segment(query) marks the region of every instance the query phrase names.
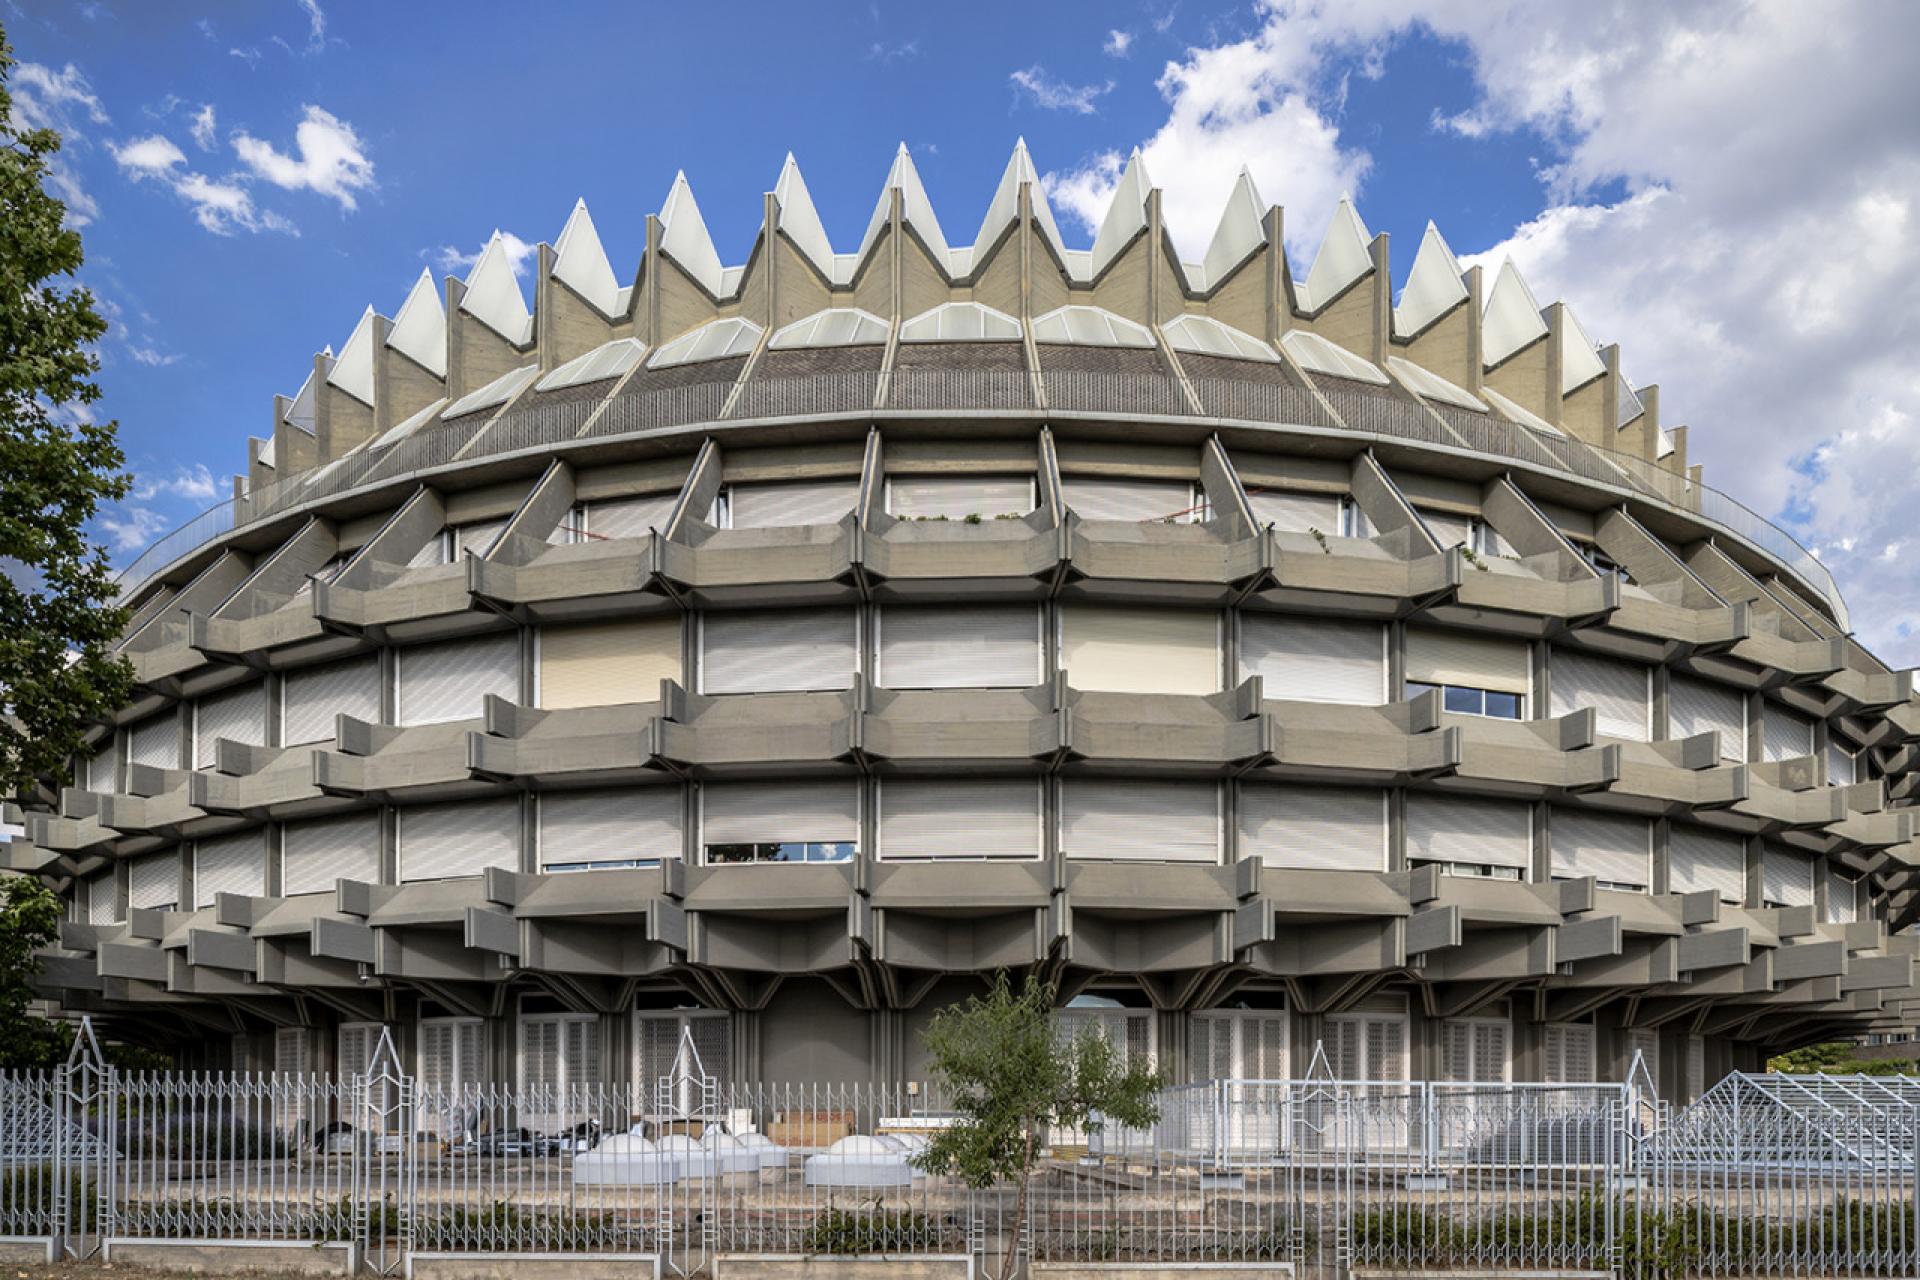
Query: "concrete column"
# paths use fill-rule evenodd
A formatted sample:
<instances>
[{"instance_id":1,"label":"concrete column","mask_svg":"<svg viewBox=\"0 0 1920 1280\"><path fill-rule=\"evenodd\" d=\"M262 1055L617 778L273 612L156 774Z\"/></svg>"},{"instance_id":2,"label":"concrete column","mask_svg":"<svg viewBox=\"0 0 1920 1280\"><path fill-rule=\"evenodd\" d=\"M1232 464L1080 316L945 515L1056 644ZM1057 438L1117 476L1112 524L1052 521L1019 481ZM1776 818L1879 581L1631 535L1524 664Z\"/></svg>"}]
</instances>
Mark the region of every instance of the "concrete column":
<instances>
[{"instance_id":1,"label":"concrete column","mask_svg":"<svg viewBox=\"0 0 1920 1280\"><path fill-rule=\"evenodd\" d=\"M1461 384L1469 391L1477 394L1483 389L1485 372L1484 351L1484 336L1483 271L1477 264L1465 271L1464 280L1469 296L1467 302L1467 350L1468 364L1466 381Z\"/></svg>"},{"instance_id":2,"label":"concrete column","mask_svg":"<svg viewBox=\"0 0 1920 1280\"><path fill-rule=\"evenodd\" d=\"M1369 248L1373 266L1372 278L1369 282L1372 338L1370 357L1374 364L1384 370L1389 349L1392 326L1392 286L1389 268L1389 235L1383 232L1375 236Z\"/></svg>"}]
</instances>

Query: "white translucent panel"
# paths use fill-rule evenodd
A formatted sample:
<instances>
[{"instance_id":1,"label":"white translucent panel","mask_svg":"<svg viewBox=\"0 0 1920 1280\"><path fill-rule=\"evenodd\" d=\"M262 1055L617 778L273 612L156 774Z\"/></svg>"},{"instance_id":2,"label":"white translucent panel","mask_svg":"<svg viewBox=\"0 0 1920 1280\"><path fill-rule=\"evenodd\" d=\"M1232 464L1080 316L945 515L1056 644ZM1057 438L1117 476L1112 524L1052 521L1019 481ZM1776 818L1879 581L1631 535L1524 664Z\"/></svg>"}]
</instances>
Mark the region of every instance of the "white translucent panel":
<instances>
[{"instance_id":1,"label":"white translucent panel","mask_svg":"<svg viewBox=\"0 0 1920 1280\"><path fill-rule=\"evenodd\" d=\"M1175 350L1273 363L1278 363L1281 359L1271 346L1250 334L1209 317L1192 314L1184 314L1175 317L1161 327L1169 345Z\"/></svg>"},{"instance_id":2,"label":"white translucent panel","mask_svg":"<svg viewBox=\"0 0 1920 1280\"><path fill-rule=\"evenodd\" d=\"M1197 289L1212 289L1267 241L1264 217L1266 211L1249 171L1243 167L1234 184L1201 264L1186 266L1190 284Z\"/></svg>"},{"instance_id":3,"label":"white translucent panel","mask_svg":"<svg viewBox=\"0 0 1920 1280\"><path fill-rule=\"evenodd\" d=\"M1487 404L1509 420L1546 435L1560 437L1566 434L1557 427L1490 387L1482 387L1481 395Z\"/></svg>"},{"instance_id":4,"label":"white translucent panel","mask_svg":"<svg viewBox=\"0 0 1920 1280\"><path fill-rule=\"evenodd\" d=\"M1132 153L1115 188L1107 210L1097 231L1090 255L1090 275L1097 276L1148 226L1147 205L1152 185L1137 147Z\"/></svg>"},{"instance_id":5,"label":"white translucent panel","mask_svg":"<svg viewBox=\"0 0 1920 1280\"><path fill-rule=\"evenodd\" d=\"M532 339L534 323L500 231L496 230L468 275L459 307L516 346L523 346Z\"/></svg>"},{"instance_id":6,"label":"white translucent panel","mask_svg":"<svg viewBox=\"0 0 1920 1280\"><path fill-rule=\"evenodd\" d=\"M903 142L898 148L855 258L864 258L872 244L891 217L892 203L891 192L900 191L904 223L930 252L938 265L945 269L950 267L951 251L907 148Z\"/></svg>"},{"instance_id":7,"label":"white translucent panel","mask_svg":"<svg viewBox=\"0 0 1920 1280\"><path fill-rule=\"evenodd\" d=\"M318 392L315 370L309 369L306 377L285 411L282 420L288 425L312 435L315 431L317 396ZM271 456L263 452L262 461L271 466L273 461ZM331 370L323 366L323 373Z\"/></svg>"},{"instance_id":8,"label":"white translucent panel","mask_svg":"<svg viewBox=\"0 0 1920 1280\"><path fill-rule=\"evenodd\" d=\"M1080 345L1136 348L1152 348L1155 344L1152 333L1140 324L1100 308L1074 305L1062 307L1035 318L1032 322L1035 341Z\"/></svg>"},{"instance_id":9,"label":"white translucent panel","mask_svg":"<svg viewBox=\"0 0 1920 1280\"><path fill-rule=\"evenodd\" d=\"M907 342L986 340L991 341L1017 341L1021 335L1020 322L1014 317L977 302L949 302L933 308L906 321L901 327L901 340Z\"/></svg>"},{"instance_id":10,"label":"white translucent panel","mask_svg":"<svg viewBox=\"0 0 1920 1280\"><path fill-rule=\"evenodd\" d=\"M1470 297L1460 267L1450 248L1433 223L1429 220L1414 260L1414 264L1394 313L1394 333L1403 336L1413 335Z\"/></svg>"},{"instance_id":11,"label":"white translucent panel","mask_svg":"<svg viewBox=\"0 0 1920 1280\"><path fill-rule=\"evenodd\" d=\"M506 403L520 393L539 373L537 365L530 365L504 374L482 387L456 400L441 413L441 419L451 419Z\"/></svg>"},{"instance_id":12,"label":"white translucent panel","mask_svg":"<svg viewBox=\"0 0 1920 1280\"><path fill-rule=\"evenodd\" d=\"M1561 337L1562 394L1569 393L1606 373L1606 367L1591 339L1575 317L1570 307L1562 307Z\"/></svg>"},{"instance_id":13,"label":"white translucent panel","mask_svg":"<svg viewBox=\"0 0 1920 1280\"><path fill-rule=\"evenodd\" d=\"M1423 398L1479 412L1487 412L1487 406L1482 400L1451 382L1407 359L1390 355L1387 361L1389 368L1416 394Z\"/></svg>"},{"instance_id":14,"label":"white translucent panel","mask_svg":"<svg viewBox=\"0 0 1920 1280\"><path fill-rule=\"evenodd\" d=\"M1664 459L1676 452L1678 446L1672 434L1663 429L1659 433L1656 455L1658 459Z\"/></svg>"},{"instance_id":15,"label":"white translucent panel","mask_svg":"<svg viewBox=\"0 0 1920 1280\"><path fill-rule=\"evenodd\" d=\"M1023 139L1018 141L993 195L973 246L974 252L985 253L1019 214L1019 186L1025 182L1029 187L1033 218L1039 223L1042 235L1067 265L1070 277L1085 278L1091 255L1084 253L1077 255L1084 265L1077 271L1065 248L1040 179Z\"/></svg>"},{"instance_id":16,"label":"white translucent panel","mask_svg":"<svg viewBox=\"0 0 1920 1280\"><path fill-rule=\"evenodd\" d=\"M838 283L837 259L831 248L831 243L794 156L788 152L773 191L777 209L777 227L799 251L827 278Z\"/></svg>"},{"instance_id":17,"label":"white translucent panel","mask_svg":"<svg viewBox=\"0 0 1920 1280\"><path fill-rule=\"evenodd\" d=\"M647 362L648 369L659 369L750 352L759 340L763 331L760 325L738 317L731 317L710 322L679 336L659 348Z\"/></svg>"},{"instance_id":18,"label":"white translucent panel","mask_svg":"<svg viewBox=\"0 0 1920 1280\"><path fill-rule=\"evenodd\" d=\"M423 268L388 331L386 345L391 349L401 353L437 376L444 378L447 372L446 321L441 293L429 269Z\"/></svg>"},{"instance_id":19,"label":"white translucent panel","mask_svg":"<svg viewBox=\"0 0 1920 1280\"><path fill-rule=\"evenodd\" d=\"M616 316L625 313L627 299L615 276L584 200L577 202L555 246L553 278L565 284L607 316Z\"/></svg>"},{"instance_id":20,"label":"white translucent panel","mask_svg":"<svg viewBox=\"0 0 1920 1280\"><path fill-rule=\"evenodd\" d=\"M605 344L562 364L540 379L536 391L546 391L590 383L622 375L639 363L645 352L645 344L631 338L621 338Z\"/></svg>"},{"instance_id":21,"label":"white translucent panel","mask_svg":"<svg viewBox=\"0 0 1920 1280\"><path fill-rule=\"evenodd\" d=\"M372 448L385 448L406 438L430 422L437 419L448 402L442 397L424 407L389 429L373 441Z\"/></svg>"},{"instance_id":22,"label":"white translucent panel","mask_svg":"<svg viewBox=\"0 0 1920 1280\"><path fill-rule=\"evenodd\" d=\"M1511 259L1507 259L1502 264L1484 308L1483 337L1483 359L1489 369L1548 334L1549 330L1531 291Z\"/></svg>"},{"instance_id":23,"label":"white translucent panel","mask_svg":"<svg viewBox=\"0 0 1920 1280\"><path fill-rule=\"evenodd\" d=\"M858 308L836 308L817 313L790 324L775 332L769 341L770 349L800 349L883 344L889 336L889 324L881 318Z\"/></svg>"},{"instance_id":24,"label":"white translucent panel","mask_svg":"<svg viewBox=\"0 0 1920 1280\"><path fill-rule=\"evenodd\" d=\"M373 405L374 393L373 331L375 315L374 308L368 306L345 344L327 378L328 384L347 392L369 406Z\"/></svg>"},{"instance_id":25,"label":"white translucent panel","mask_svg":"<svg viewBox=\"0 0 1920 1280\"><path fill-rule=\"evenodd\" d=\"M1376 365L1317 334L1298 328L1287 331L1281 341L1288 353L1304 368L1310 372L1352 379L1378 385L1390 385L1390 380Z\"/></svg>"},{"instance_id":26,"label":"white translucent panel","mask_svg":"<svg viewBox=\"0 0 1920 1280\"><path fill-rule=\"evenodd\" d=\"M1373 269L1370 248L1371 235L1348 199L1342 198L1324 235L1304 284L1296 282L1295 293L1302 309L1311 311L1324 306Z\"/></svg>"}]
</instances>

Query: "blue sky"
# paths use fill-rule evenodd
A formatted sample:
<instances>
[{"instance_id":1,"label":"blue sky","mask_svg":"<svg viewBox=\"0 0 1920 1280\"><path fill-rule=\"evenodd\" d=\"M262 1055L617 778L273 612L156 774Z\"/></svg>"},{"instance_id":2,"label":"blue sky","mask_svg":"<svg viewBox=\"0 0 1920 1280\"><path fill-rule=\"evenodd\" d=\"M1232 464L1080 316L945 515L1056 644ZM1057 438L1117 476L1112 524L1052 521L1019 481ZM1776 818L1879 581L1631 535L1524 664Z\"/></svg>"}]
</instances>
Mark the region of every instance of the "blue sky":
<instances>
[{"instance_id":1,"label":"blue sky","mask_svg":"<svg viewBox=\"0 0 1920 1280\"><path fill-rule=\"evenodd\" d=\"M1621 341L1631 378L1662 383L1668 423L1687 422L1709 479L1793 526L1841 574L1868 642L1920 659L1903 508L1919 458L1913 290L1861 303L1844 295L1920 265L1913 207L1920 194L1915 6L1752 6L1717 0L1641 9L1450 0L977 4L962 12L908 4L639 6L617 5L66 2L0 0L17 58L16 106L70 135L63 183L84 222L91 283L116 321L102 352L103 413L116 417L142 496L111 515L104 534L130 544L210 503L270 421L272 394L295 392L316 349L342 343L367 303L391 315L423 265L457 271L496 226L529 243L556 237L575 197L586 197L618 273L627 278L676 169L685 167L724 260L743 260L784 154L794 150L838 249L857 243L896 145L907 142L953 242L969 239L1017 136L1026 137L1070 240L1087 243L1125 152L1143 146L1177 239L1204 243L1237 166L1251 165L1266 201L1285 205L1295 267L1303 270L1339 193L1351 190L1370 229L1391 233L1398 281L1430 217L1460 255L1515 256L1542 303L1566 297L1597 341Z\"/></svg>"}]
</instances>

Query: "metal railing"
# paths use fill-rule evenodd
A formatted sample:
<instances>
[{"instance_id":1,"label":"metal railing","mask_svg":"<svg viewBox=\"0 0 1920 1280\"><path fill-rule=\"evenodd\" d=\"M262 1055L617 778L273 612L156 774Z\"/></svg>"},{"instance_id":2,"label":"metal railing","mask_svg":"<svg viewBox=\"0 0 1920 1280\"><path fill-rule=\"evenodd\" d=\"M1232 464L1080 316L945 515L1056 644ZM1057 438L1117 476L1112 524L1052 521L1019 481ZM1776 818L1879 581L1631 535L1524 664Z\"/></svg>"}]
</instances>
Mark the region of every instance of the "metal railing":
<instances>
[{"instance_id":1,"label":"metal railing","mask_svg":"<svg viewBox=\"0 0 1920 1280\"><path fill-rule=\"evenodd\" d=\"M1024 371L908 367L750 380L736 389L730 381L624 391L613 399L513 406L484 422L434 420L399 439L373 441L328 464L257 487L243 497L222 501L157 539L117 575L123 595L130 594L172 562L241 527L304 504L462 461L714 422L786 417L1030 411L1038 403L1034 378ZM1291 383L1197 378L1189 384L1209 419L1339 431L1462 451L1579 476L1683 511L1778 562L1825 600L1844 630L1848 627L1846 608L1829 570L1790 534L1726 494L1639 457L1443 405L1424 405L1358 384L1328 385L1323 393L1339 418L1331 417L1312 393ZM1058 370L1042 373L1050 414L1194 416L1194 402L1172 378L1132 374Z\"/></svg>"}]
</instances>

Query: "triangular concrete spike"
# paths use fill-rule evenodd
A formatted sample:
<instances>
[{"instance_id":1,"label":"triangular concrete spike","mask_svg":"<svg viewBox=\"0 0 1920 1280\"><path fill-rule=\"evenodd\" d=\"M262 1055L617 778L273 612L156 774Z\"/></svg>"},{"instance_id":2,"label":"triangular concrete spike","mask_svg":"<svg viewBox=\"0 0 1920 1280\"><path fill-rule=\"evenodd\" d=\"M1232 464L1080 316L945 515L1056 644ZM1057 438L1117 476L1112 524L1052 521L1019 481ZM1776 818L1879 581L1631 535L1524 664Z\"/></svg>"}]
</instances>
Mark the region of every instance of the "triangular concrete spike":
<instances>
[{"instance_id":1,"label":"triangular concrete spike","mask_svg":"<svg viewBox=\"0 0 1920 1280\"><path fill-rule=\"evenodd\" d=\"M424 268L396 315L387 337L387 346L405 355L441 378L445 378L447 369L445 313L441 294L430 269Z\"/></svg>"},{"instance_id":2,"label":"triangular concrete spike","mask_svg":"<svg viewBox=\"0 0 1920 1280\"><path fill-rule=\"evenodd\" d=\"M1023 182L1029 184L1033 213L1043 233L1064 261L1066 250L1044 190L1024 139L1020 138L1016 143L974 242L976 251L983 251L1018 217L1018 187Z\"/></svg>"},{"instance_id":3,"label":"triangular concrete spike","mask_svg":"<svg viewBox=\"0 0 1920 1280\"><path fill-rule=\"evenodd\" d=\"M1434 223L1429 220L1414 260L1413 266L1394 312L1395 332L1403 336L1415 334L1470 297L1458 261Z\"/></svg>"},{"instance_id":4,"label":"triangular concrete spike","mask_svg":"<svg viewBox=\"0 0 1920 1280\"><path fill-rule=\"evenodd\" d=\"M1486 367L1491 368L1525 347L1547 335L1549 330L1531 291L1510 257L1503 261L1485 303L1483 330L1483 359Z\"/></svg>"},{"instance_id":5,"label":"triangular concrete spike","mask_svg":"<svg viewBox=\"0 0 1920 1280\"><path fill-rule=\"evenodd\" d=\"M1116 186L1107 211L1096 234L1092 250L1091 272L1096 277L1147 224L1147 202L1151 188L1140 152L1135 147Z\"/></svg>"},{"instance_id":6,"label":"triangular concrete spike","mask_svg":"<svg viewBox=\"0 0 1920 1280\"><path fill-rule=\"evenodd\" d=\"M1562 323L1560 339L1561 377L1561 394L1566 394L1603 375L1606 371L1606 367L1591 339L1575 317L1571 308L1562 303Z\"/></svg>"},{"instance_id":7,"label":"triangular concrete spike","mask_svg":"<svg viewBox=\"0 0 1920 1280\"><path fill-rule=\"evenodd\" d=\"M794 156L788 152L773 192L778 209L778 227L823 274L832 280L834 264L831 243Z\"/></svg>"},{"instance_id":8,"label":"triangular concrete spike","mask_svg":"<svg viewBox=\"0 0 1920 1280\"><path fill-rule=\"evenodd\" d=\"M1204 277L1203 287L1211 289L1267 240L1263 206L1250 170L1243 166L1232 188L1201 265Z\"/></svg>"},{"instance_id":9,"label":"triangular concrete spike","mask_svg":"<svg viewBox=\"0 0 1920 1280\"><path fill-rule=\"evenodd\" d=\"M517 346L526 342L530 335L532 318L506 249L503 234L496 229L464 282L465 290L459 307Z\"/></svg>"},{"instance_id":10,"label":"triangular concrete spike","mask_svg":"<svg viewBox=\"0 0 1920 1280\"><path fill-rule=\"evenodd\" d=\"M683 170L679 171L658 216L663 228L661 249L715 298L721 296L724 286L724 268Z\"/></svg>"},{"instance_id":11,"label":"triangular concrete spike","mask_svg":"<svg viewBox=\"0 0 1920 1280\"><path fill-rule=\"evenodd\" d=\"M1349 197L1343 196L1336 207L1321 241L1306 279L1306 305L1310 308L1322 307L1373 268L1370 247L1371 235L1360 218Z\"/></svg>"},{"instance_id":12,"label":"triangular concrete spike","mask_svg":"<svg viewBox=\"0 0 1920 1280\"><path fill-rule=\"evenodd\" d=\"M340 355L327 377L327 382L354 396L367 405L372 405L374 398L374 360L373 337L375 309L369 304L341 350Z\"/></svg>"},{"instance_id":13,"label":"triangular concrete spike","mask_svg":"<svg viewBox=\"0 0 1920 1280\"><path fill-rule=\"evenodd\" d=\"M950 252L948 243L907 146L903 141L897 149L871 219L862 240L858 256L863 258L891 215L891 193L897 189L901 194L903 219L933 254L942 270L950 270Z\"/></svg>"},{"instance_id":14,"label":"triangular concrete spike","mask_svg":"<svg viewBox=\"0 0 1920 1280\"><path fill-rule=\"evenodd\" d=\"M555 245L554 278L564 283L591 303L605 315L611 317L620 314L620 288L584 199L578 199Z\"/></svg>"}]
</instances>

